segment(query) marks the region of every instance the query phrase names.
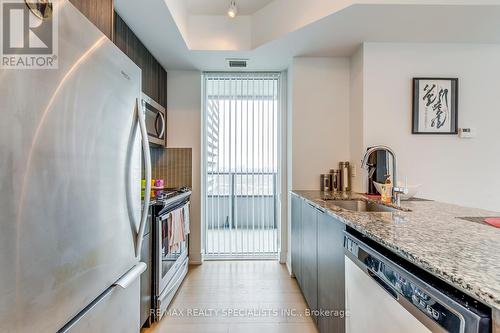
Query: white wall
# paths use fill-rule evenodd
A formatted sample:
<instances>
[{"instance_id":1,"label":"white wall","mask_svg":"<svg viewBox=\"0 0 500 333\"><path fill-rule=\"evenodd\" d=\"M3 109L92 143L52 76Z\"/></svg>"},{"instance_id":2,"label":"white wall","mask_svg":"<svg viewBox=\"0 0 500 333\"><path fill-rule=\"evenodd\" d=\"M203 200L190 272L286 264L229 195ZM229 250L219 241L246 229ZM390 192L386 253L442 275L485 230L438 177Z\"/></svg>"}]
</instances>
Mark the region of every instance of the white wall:
<instances>
[{"instance_id":1,"label":"white wall","mask_svg":"<svg viewBox=\"0 0 500 333\"><path fill-rule=\"evenodd\" d=\"M385 144L394 148L399 158L399 176L408 176L409 183L422 184L419 196L456 204L500 211L500 177L498 173L500 165L500 141L499 137L500 111L498 100L500 81L500 46L471 44L463 45L441 44L401 44L367 43L364 47L364 92L365 140L366 145ZM478 133L475 139L461 139L454 135L411 135L412 78L419 76L452 77L459 77L459 90L458 117L459 127L475 127Z\"/></svg>"},{"instance_id":2,"label":"white wall","mask_svg":"<svg viewBox=\"0 0 500 333\"><path fill-rule=\"evenodd\" d=\"M294 76L293 65L290 65L287 71L287 97L286 110L282 110L286 115L286 121L284 118L282 124L286 133L282 135L283 139L282 145L285 142L286 160L281 162L285 165L286 173L286 191L282 193L282 198L287 198L281 200L282 204L286 199L286 217L287 239L287 251L286 262L287 268L290 274L292 273L291 262L291 199L290 192L293 188L292 180L293 170L292 147L293 142L292 139L293 91L293 84Z\"/></svg>"},{"instance_id":3,"label":"white wall","mask_svg":"<svg viewBox=\"0 0 500 333\"><path fill-rule=\"evenodd\" d=\"M296 57L288 68L287 79L288 94L287 98L286 119L286 147L286 183L287 239L287 250L286 261L287 267L291 273L291 219L290 190L294 189L303 190L318 190L320 186L320 174L329 172L329 168L338 168L338 162L350 160L349 134L350 128L349 106L350 102L350 63L349 58L332 58Z\"/></svg>"},{"instance_id":4,"label":"white wall","mask_svg":"<svg viewBox=\"0 0 500 333\"><path fill-rule=\"evenodd\" d=\"M278 122L278 134L280 138L278 142L280 145L278 152L279 164L279 179L278 183L279 193L279 200L278 221L280 221L279 257L280 263L289 263L291 258L289 251L290 247L289 232L290 228L289 221L289 199L287 194L290 190L289 186L288 157L288 114L290 99L288 92L290 84L288 71L281 71L281 79L280 94L281 96Z\"/></svg>"},{"instance_id":5,"label":"white wall","mask_svg":"<svg viewBox=\"0 0 500 333\"><path fill-rule=\"evenodd\" d=\"M365 138L364 105L363 93L364 91L364 72L363 68L364 64L364 49L362 45L350 59L350 115L349 124L350 130L349 145L351 160L352 173L357 176L352 178L352 190L363 193L366 191L366 179L362 170L360 161L363 157L363 153L365 149Z\"/></svg>"},{"instance_id":6,"label":"white wall","mask_svg":"<svg viewBox=\"0 0 500 333\"><path fill-rule=\"evenodd\" d=\"M310 189L317 190L320 186L320 174L329 172L329 168L337 168L340 161L350 161L349 134L349 98L350 63L348 58L322 58L300 57L294 59L292 64L293 80L291 87L292 100L291 139L292 149L291 154L292 188L304 190Z\"/></svg>"},{"instance_id":7,"label":"white wall","mask_svg":"<svg viewBox=\"0 0 500 333\"><path fill-rule=\"evenodd\" d=\"M200 169L201 165L201 114L201 73L197 71L168 71L167 76L167 145L171 148L192 148L192 179L191 216L190 255L190 259L191 263L201 263L201 191Z\"/></svg>"}]
</instances>

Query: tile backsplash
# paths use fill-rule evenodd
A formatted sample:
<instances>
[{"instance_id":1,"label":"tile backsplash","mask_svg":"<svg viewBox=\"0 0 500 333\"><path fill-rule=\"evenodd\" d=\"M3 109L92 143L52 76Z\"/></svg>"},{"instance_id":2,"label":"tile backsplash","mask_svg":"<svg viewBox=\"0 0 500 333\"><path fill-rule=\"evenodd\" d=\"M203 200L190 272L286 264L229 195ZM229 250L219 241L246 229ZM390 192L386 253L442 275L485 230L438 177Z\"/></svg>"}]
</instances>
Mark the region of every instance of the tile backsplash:
<instances>
[{"instance_id":1,"label":"tile backsplash","mask_svg":"<svg viewBox=\"0 0 500 333\"><path fill-rule=\"evenodd\" d=\"M192 187L192 148L159 148L151 147L152 177L154 179L164 179L166 187L173 188L184 186Z\"/></svg>"}]
</instances>

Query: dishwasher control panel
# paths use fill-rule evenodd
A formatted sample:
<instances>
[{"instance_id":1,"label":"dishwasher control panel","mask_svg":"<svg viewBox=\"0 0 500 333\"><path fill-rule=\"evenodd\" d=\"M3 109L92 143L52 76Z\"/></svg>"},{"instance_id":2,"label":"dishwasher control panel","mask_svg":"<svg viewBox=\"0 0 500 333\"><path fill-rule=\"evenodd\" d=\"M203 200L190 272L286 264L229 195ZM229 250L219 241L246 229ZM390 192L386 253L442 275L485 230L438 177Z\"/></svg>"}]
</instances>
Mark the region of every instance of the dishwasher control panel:
<instances>
[{"instance_id":1,"label":"dishwasher control panel","mask_svg":"<svg viewBox=\"0 0 500 333\"><path fill-rule=\"evenodd\" d=\"M405 298L426 315L448 331L449 332L461 332L461 318L438 300L430 295L428 291L425 290L425 286L421 286L403 273L399 272L383 262L381 262L377 274L392 287L397 291L399 295Z\"/></svg>"},{"instance_id":2,"label":"dishwasher control panel","mask_svg":"<svg viewBox=\"0 0 500 333\"><path fill-rule=\"evenodd\" d=\"M487 326L483 320L468 309L450 299L427 283L365 244L356 238L345 235L344 240L345 254L390 294L403 306L423 323L430 328L437 325L448 332L457 333L480 332L489 332L479 328Z\"/></svg>"}]
</instances>

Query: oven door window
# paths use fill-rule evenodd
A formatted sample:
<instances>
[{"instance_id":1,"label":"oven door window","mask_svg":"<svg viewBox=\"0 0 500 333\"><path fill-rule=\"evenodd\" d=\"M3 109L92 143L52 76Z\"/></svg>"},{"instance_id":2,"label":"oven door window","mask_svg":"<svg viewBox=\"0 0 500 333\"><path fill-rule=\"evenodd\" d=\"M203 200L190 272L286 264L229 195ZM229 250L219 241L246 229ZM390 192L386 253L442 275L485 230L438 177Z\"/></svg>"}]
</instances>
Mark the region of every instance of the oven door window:
<instances>
[{"instance_id":1,"label":"oven door window","mask_svg":"<svg viewBox=\"0 0 500 333\"><path fill-rule=\"evenodd\" d=\"M162 139L164 138L164 132L165 121L164 116L162 112L153 108L149 103L145 103L145 115L147 131L148 135L155 138Z\"/></svg>"},{"instance_id":2,"label":"oven door window","mask_svg":"<svg viewBox=\"0 0 500 333\"><path fill-rule=\"evenodd\" d=\"M187 242L183 241L176 244L170 246L169 241L172 237L169 237L169 231L172 225L172 214L168 218L162 221L161 230L162 235L161 240L161 270L162 278L164 278L180 256L187 251ZM183 237L187 239L187 235Z\"/></svg>"}]
</instances>

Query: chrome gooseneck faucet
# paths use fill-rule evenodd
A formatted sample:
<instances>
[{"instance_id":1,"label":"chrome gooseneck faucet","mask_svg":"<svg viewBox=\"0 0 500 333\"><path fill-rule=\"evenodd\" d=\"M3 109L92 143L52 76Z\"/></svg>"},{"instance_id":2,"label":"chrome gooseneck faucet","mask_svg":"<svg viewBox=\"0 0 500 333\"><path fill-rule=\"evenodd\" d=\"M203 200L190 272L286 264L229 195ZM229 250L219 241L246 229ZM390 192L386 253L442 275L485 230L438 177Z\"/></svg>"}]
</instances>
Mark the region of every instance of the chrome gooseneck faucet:
<instances>
[{"instance_id":1,"label":"chrome gooseneck faucet","mask_svg":"<svg viewBox=\"0 0 500 333\"><path fill-rule=\"evenodd\" d=\"M374 146L368 149L365 154L361 163L361 168L368 168L368 160L371 154L377 151L387 151L392 157L393 163L392 182L393 186L392 191L392 203L400 206L400 195L408 193L407 185L401 187L397 185L397 160L396 153L389 147L381 145L377 145L379 146Z\"/></svg>"}]
</instances>

